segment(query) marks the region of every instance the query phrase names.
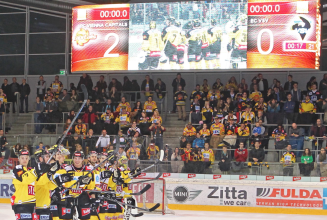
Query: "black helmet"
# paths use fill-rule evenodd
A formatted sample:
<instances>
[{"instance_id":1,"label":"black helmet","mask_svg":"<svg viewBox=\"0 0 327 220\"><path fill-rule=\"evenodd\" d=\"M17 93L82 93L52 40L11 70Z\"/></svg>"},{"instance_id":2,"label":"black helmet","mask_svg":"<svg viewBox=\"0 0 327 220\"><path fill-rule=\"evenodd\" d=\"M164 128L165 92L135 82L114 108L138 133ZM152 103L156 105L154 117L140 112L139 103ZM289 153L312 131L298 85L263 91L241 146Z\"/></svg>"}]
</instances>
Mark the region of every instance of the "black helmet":
<instances>
[{"instance_id":1,"label":"black helmet","mask_svg":"<svg viewBox=\"0 0 327 220\"><path fill-rule=\"evenodd\" d=\"M111 164L115 164L114 163L117 159L115 155L114 150L110 150L107 152L108 156L108 160Z\"/></svg>"},{"instance_id":2,"label":"black helmet","mask_svg":"<svg viewBox=\"0 0 327 220\"><path fill-rule=\"evenodd\" d=\"M175 21L175 23L176 27L180 27L181 26L181 22L179 21Z\"/></svg>"},{"instance_id":3,"label":"black helmet","mask_svg":"<svg viewBox=\"0 0 327 220\"><path fill-rule=\"evenodd\" d=\"M49 152L41 148L41 149L36 150L34 154L35 156L36 161L39 163L40 163L39 157L41 157L47 154L49 154Z\"/></svg>"},{"instance_id":4,"label":"black helmet","mask_svg":"<svg viewBox=\"0 0 327 220\"><path fill-rule=\"evenodd\" d=\"M25 155L30 156L30 154L28 150L23 149L19 151L18 155L20 156Z\"/></svg>"},{"instance_id":5,"label":"black helmet","mask_svg":"<svg viewBox=\"0 0 327 220\"><path fill-rule=\"evenodd\" d=\"M169 25L175 25L175 21L176 21L174 17L170 17L168 19L167 17L167 21L171 24Z\"/></svg>"},{"instance_id":6,"label":"black helmet","mask_svg":"<svg viewBox=\"0 0 327 220\"><path fill-rule=\"evenodd\" d=\"M217 26L217 22L216 19L211 19L211 25L215 26L216 24Z\"/></svg>"},{"instance_id":7,"label":"black helmet","mask_svg":"<svg viewBox=\"0 0 327 220\"><path fill-rule=\"evenodd\" d=\"M201 22L197 19L196 18L193 22L194 27L200 27L201 26Z\"/></svg>"},{"instance_id":8,"label":"black helmet","mask_svg":"<svg viewBox=\"0 0 327 220\"><path fill-rule=\"evenodd\" d=\"M81 157L83 160L85 157L84 152L82 151L75 151L73 154L72 158L74 159L76 157Z\"/></svg>"}]
</instances>

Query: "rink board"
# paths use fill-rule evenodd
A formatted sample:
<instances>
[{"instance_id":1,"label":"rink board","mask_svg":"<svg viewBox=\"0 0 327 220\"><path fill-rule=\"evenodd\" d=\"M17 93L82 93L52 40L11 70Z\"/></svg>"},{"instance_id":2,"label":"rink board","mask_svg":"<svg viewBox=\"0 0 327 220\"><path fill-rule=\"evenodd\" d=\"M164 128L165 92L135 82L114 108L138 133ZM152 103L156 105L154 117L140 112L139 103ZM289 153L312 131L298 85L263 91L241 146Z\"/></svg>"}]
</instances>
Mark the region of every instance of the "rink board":
<instances>
[{"instance_id":1,"label":"rink board","mask_svg":"<svg viewBox=\"0 0 327 220\"><path fill-rule=\"evenodd\" d=\"M233 180L217 179L169 178L172 176L164 178L166 182L166 195L168 204L168 208L178 210L211 211L242 212L273 213L296 214L327 215L327 182L299 182L271 181ZM14 188L12 184L12 179L10 175L0 175L0 203L10 203L10 198L14 192ZM152 188L141 198L146 199L146 204L162 203L162 186L154 184L152 184ZM132 187L135 192L140 190L139 184L136 184ZM137 202L142 202L139 197Z\"/></svg>"}]
</instances>

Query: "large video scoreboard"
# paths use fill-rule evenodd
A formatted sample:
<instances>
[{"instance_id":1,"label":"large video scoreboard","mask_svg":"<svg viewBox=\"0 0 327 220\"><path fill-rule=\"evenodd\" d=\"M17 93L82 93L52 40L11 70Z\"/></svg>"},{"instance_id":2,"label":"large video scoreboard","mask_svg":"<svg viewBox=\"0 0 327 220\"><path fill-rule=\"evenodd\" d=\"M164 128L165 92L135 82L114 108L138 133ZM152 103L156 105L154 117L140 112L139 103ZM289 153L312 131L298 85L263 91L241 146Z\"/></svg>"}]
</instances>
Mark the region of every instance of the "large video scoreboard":
<instances>
[{"instance_id":1,"label":"large video scoreboard","mask_svg":"<svg viewBox=\"0 0 327 220\"><path fill-rule=\"evenodd\" d=\"M249 2L237 1L220 3L192 2L123 4L80 6L73 8L72 55L71 72L99 72L115 70L146 70L209 69L279 68L308 68L319 69L321 19L319 9L320 1L297 1L293 0L283 1L259 0L249 0Z\"/></svg>"}]
</instances>

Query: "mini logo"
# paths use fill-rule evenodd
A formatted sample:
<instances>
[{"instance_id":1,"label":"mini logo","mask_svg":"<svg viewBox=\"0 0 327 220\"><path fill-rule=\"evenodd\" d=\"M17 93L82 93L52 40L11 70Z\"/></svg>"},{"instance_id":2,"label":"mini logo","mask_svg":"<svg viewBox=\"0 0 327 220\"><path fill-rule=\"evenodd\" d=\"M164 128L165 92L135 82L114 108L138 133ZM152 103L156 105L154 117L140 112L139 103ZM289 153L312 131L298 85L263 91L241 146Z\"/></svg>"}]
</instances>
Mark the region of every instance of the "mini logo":
<instances>
[{"instance_id":1,"label":"mini logo","mask_svg":"<svg viewBox=\"0 0 327 220\"><path fill-rule=\"evenodd\" d=\"M298 177L294 176L293 179L293 181L297 181L301 180L301 177Z\"/></svg>"},{"instance_id":2,"label":"mini logo","mask_svg":"<svg viewBox=\"0 0 327 220\"><path fill-rule=\"evenodd\" d=\"M294 23L296 23L292 26L292 30L293 30L297 31L300 36L301 36L301 37L303 41L308 31L311 27L311 26L310 22L303 17L299 16L300 20L295 20Z\"/></svg>"},{"instance_id":3,"label":"mini logo","mask_svg":"<svg viewBox=\"0 0 327 220\"><path fill-rule=\"evenodd\" d=\"M76 33L75 39L76 43L80 46L85 46L83 45L87 43L91 40L93 40L97 38L97 36L93 34L90 34L89 31L82 28ZM77 155L75 154L75 156L79 156Z\"/></svg>"},{"instance_id":4,"label":"mini logo","mask_svg":"<svg viewBox=\"0 0 327 220\"><path fill-rule=\"evenodd\" d=\"M213 179L217 179L221 178L221 175L213 175Z\"/></svg>"},{"instance_id":5,"label":"mini logo","mask_svg":"<svg viewBox=\"0 0 327 220\"><path fill-rule=\"evenodd\" d=\"M274 178L274 176L266 176L266 181L271 180L275 179Z\"/></svg>"},{"instance_id":6,"label":"mini logo","mask_svg":"<svg viewBox=\"0 0 327 220\"><path fill-rule=\"evenodd\" d=\"M196 174L188 174L188 178L192 178L196 177Z\"/></svg>"},{"instance_id":7,"label":"mini logo","mask_svg":"<svg viewBox=\"0 0 327 220\"><path fill-rule=\"evenodd\" d=\"M327 181L327 177L320 177L320 182L322 182Z\"/></svg>"},{"instance_id":8,"label":"mini logo","mask_svg":"<svg viewBox=\"0 0 327 220\"><path fill-rule=\"evenodd\" d=\"M176 202L183 203L187 201L191 201L195 199L202 191L203 190L195 190L189 191L186 187L182 186L178 186L173 190L167 190L167 195L168 199L172 199L174 198Z\"/></svg>"},{"instance_id":9,"label":"mini logo","mask_svg":"<svg viewBox=\"0 0 327 220\"><path fill-rule=\"evenodd\" d=\"M163 173L163 177L170 177L172 175L169 173Z\"/></svg>"},{"instance_id":10,"label":"mini logo","mask_svg":"<svg viewBox=\"0 0 327 220\"><path fill-rule=\"evenodd\" d=\"M20 215L20 219L31 219L32 218L32 214L28 213L21 213Z\"/></svg>"},{"instance_id":11,"label":"mini logo","mask_svg":"<svg viewBox=\"0 0 327 220\"><path fill-rule=\"evenodd\" d=\"M85 216L90 214L90 208L83 208L81 209L82 213L82 216Z\"/></svg>"},{"instance_id":12,"label":"mini logo","mask_svg":"<svg viewBox=\"0 0 327 220\"><path fill-rule=\"evenodd\" d=\"M249 177L246 175L240 175L239 178L239 180L247 179Z\"/></svg>"}]
</instances>

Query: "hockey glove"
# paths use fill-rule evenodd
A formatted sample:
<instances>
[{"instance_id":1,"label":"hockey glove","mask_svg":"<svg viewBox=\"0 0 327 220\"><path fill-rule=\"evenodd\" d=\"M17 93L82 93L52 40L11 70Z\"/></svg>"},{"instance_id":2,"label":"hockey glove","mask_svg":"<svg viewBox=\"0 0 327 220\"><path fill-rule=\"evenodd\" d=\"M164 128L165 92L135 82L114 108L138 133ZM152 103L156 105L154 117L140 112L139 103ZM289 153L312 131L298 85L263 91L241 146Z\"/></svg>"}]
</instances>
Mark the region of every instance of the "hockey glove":
<instances>
[{"instance_id":1,"label":"hockey glove","mask_svg":"<svg viewBox=\"0 0 327 220\"><path fill-rule=\"evenodd\" d=\"M35 168L36 173L38 177L40 177L45 173L49 172L51 167L49 164L42 163L38 163L36 167Z\"/></svg>"},{"instance_id":2,"label":"hockey glove","mask_svg":"<svg viewBox=\"0 0 327 220\"><path fill-rule=\"evenodd\" d=\"M85 185L87 185L91 182L92 178L92 177L87 176L83 176L80 178L80 182Z\"/></svg>"},{"instance_id":3,"label":"hockey glove","mask_svg":"<svg viewBox=\"0 0 327 220\"><path fill-rule=\"evenodd\" d=\"M138 166L138 168L131 170L130 173L133 177L136 177L140 175L141 174L141 170Z\"/></svg>"},{"instance_id":4,"label":"hockey glove","mask_svg":"<svg viewBox=\"0 0 327 220\"><path fill-rule=\"evenodd\" d=\"M53 174L60 169L60 166L59 161L57 161L49 165L51 166L50 171L52 174Z\"/></svg>"},{"instance_id":5,"label":"hockey glove","mask_svg":"<svg viewBox=\"0 0 327 220\"><path fill-rule=\"evenodd\" d=\"M101 179L103 179L110 178L113 174L113 172L111 171L102 171L101 174Z\"/></svg>"},{"instance_id":6,"label":"hockey glove","mask_svg":"<svg viewBox=\"0 0 327 220\"><path fill-rule=\"evenodd\" d=\"M56 177L55 180L58 186L60 186L64 183L69 182L73 180L73 174L71 173L65 173L67 174L62 174Z\"/></svg>"},{"instance_id":7,"label":"hockey glove","mask_svg":"<svg viewBox=\"0 0 327 220\"><path fill-rule=\"evenodd\" d=\"M59 191L55 190L51 197L51 201L53 202L57 202L61 201L61 197Z\"/></svg>"}]
</instances>

